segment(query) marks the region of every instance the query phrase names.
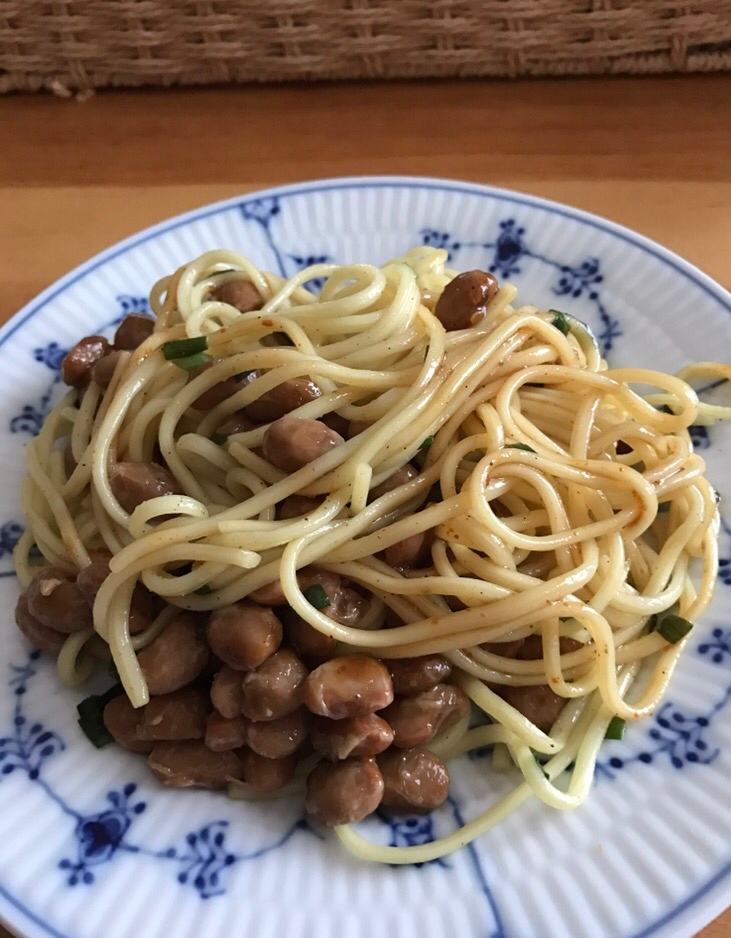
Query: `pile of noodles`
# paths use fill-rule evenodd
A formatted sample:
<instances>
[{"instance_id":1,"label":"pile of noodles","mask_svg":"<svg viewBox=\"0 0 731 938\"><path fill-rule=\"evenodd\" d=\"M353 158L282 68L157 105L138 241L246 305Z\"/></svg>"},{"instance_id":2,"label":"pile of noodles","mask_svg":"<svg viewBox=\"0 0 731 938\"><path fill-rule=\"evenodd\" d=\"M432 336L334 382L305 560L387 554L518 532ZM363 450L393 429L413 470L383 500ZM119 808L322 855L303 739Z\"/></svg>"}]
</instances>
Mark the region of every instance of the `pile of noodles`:
<instances>
[{"instance_id":1,"label":"pile of noodles","mask_svg":"<svg viewBox=\"0 0 731 938\"><path fill-rule=\"evenodd\" d=\"M693 452L687 427L731 415L731 409L702 404L687 381L731 377L729 366L698 364L677 377L648 369L608 369L589 330L577 320L527 306L513 308L514 286L503 284L482 319L472 328L447 333L433 311L453 272L445 268L446 252L425 247L383 266L318 264L285 281L229 251L211 251L155 285L150 302L158 321L154 332L136 351L123 354L106 393L92 383L79 402L72 390L57 404L28 450L22 501L29 525L15 553L19 578L26 585L34 571L29 551L36 544L47 561L74 571L89 563L89 550L105 546L114 555L94 607L94 630L69 637L58 665L67 683L83 680L106 642L128 696L138 707L149 699L135 653L157 635L178 609L209 610L237 601L279 576L289 605L316 629L339 640L342 648L395 659L440 651L454 665L454 679L484 717L471 727L464 720L433 745L445 759L488 744L518 766L523 778L511 793L454 834L415 848L370 845L350 827L337 828L341 840L362 856L399 863L433 859L473 839L533 793L553 808L575 807L587 796L598 750L611 719L634 720L653 713L664 693L683 647L652 628L668 609L695 623L711 599L717 568L717 506L701 457ZM265 392L298 375L311 377L322 393L289 416L320 418L332 413L367 428L289 476L259 455L266 426L220 439L216 427ZM370 607L358 629L338 624L306 601L295 572L307 564L335 572L371 593ZM128 516L111 493L108 470L115 460L150 461L161 456L186 493L148 500ZM500 697L499 686L547 684L568 702L548 735ZM435 533L430 567L400 573L382 560L384 548L427 529ZM161 351L165 342L204 335L213 365L194 379ZM129 601L138 580L169 604L145 632L129 637ZM236 277L252 281L267 302L248 314L210 298L211 288ZM252 370L259 376L207 413L190 408L202 392L225 379ZM539 660L520 660L500 654L498 644L540 634L543 652ZM276 520L275 506L294 493L322 499L319 507L296 519ZM409 462L420 471L409 483L369 501L369 491ZM62 447L69 439L76 466L67 478ZM572 636L582 647L561 655L561 636ZM319 277L326 281L318 294L305 287Z\"/></svg>"}]
</instances>

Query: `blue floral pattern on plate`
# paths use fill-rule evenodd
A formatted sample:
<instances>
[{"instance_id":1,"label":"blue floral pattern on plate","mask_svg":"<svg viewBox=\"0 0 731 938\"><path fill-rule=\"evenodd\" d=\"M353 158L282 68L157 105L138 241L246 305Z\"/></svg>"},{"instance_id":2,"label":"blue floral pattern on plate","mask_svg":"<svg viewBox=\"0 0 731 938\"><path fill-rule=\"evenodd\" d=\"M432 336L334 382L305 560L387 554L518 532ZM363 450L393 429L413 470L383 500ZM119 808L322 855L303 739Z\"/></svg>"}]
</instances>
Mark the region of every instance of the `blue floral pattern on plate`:
<instances>
[{"instance_id":1,"label":"blue floral pattern on plate","mask_svg":"<svg viewBox=\"0 0 731 938\"><path fill-rule=\"evenodd\" d=\"M447 232L426 228L420 232L422 243L448 250L450 261L455 261L460 251L465 248L479 247L488 253L488 269L506 279L521 273L526 262L537 262L556 271L556 280L552 289L556 296L577 299L584 296L594 304L603 327L598 336L603 355L609 353L622 333L619 321L610 314L601 296L601 291L604 278L600 260L595 257L584 258L572 265L530 248L526 229L513 218L507 218L499 222L497 235L485 241L456 240Z\"/></svg>"},{"instance_id":2,"label":"blue floral pattern on plate","mask_svg":"<svg viewBox=\"0 0 731 938\"><path fill-rule=\"evenodd\" d=\"M57 866L65 873L68 886L94 884L99 868L110 863L120 851L139 854L168 863L177 869L178 883L194 888L203 900L225 893L225 872L236 863L255 859L281 847L297 832L313 830L305 818L300 818L275 842L250 852L238 851L230 847L227 841L229 821L214 820L187 834L182 845L153 848L133 842L129 836L134 820L146 810L148 804L138 796L138 787L133 781L106 793L104 806L92 812L81 813L42 776L45 763L68 748L59 734L30 719L25 710L25 701L31 681L37 676L40 652L32 651L23 665L11 665L9 682L16 699L11 733L0 739L0 779L19 771L44 792L73 823L69 835L75 846L75 856L61 858Z\"/></svg>"},{"instance_id":3,"label":"blue floral pattern on plate","mask_svg":"<svg viewBox=\"0 0 731 938\"><path fill-rule=\"evenodd\" d=\"M276 851L295 837L321 836L300 816L268 843L248 849L238 841L230 822L221 816L203 820L171 843L150 843L140 819L149 817L153 791L123 779L81 811L47 779L56 777L44 767L61 763L78 744L32 718L27 692L38 671L38 655L34 652L23 665L11 664L9 681L15 697L12 725L0 742L0 780L20 774L45 794L68 822L67 847L57 861L58 873L69 886L91 888L120 856L133 854L168 871L186 894L206 900L225 894L234 871L251 861ZM477 238L457 235L455 225L416 226L411 240L446 248L454 262L467 249L483 251L484 265L501 277L522 277L539 270L552 280L551 292L569 308L576 299L595 311L601 326L598 336L604 354L614 351L625 333L613 306L603 254L539 248L536 228L506 207L502 215L487 222ZM692 709L668 700L649 724L636 727L624 742L607 744L607 756L598 767L599 777L610 780L629 767L642 772L642 765L669 766L686 774L707 772L723 754L716 738L731 696L731 683L709 706ZM337 252L308 242L305 250L289 250L281 228L287 200L278 194L243 201L233 209L262 240L271 262L262 264L286 277L311 264L331 262ZM57 340L32 349L32 363L46 385L39 399L23 404L9 420L9 431L21 436L37 433L59 390L58 370L66 350ZM463 808L453 795L444 810L434 817L379 817L389 843L406 846L429 842L439 835L438 825L463 822ZM486 938L513 938L517 933L507 927L494 896L482 852L472 845L462 855L487 905ZM698 658L720 672L731 660L731 630L719 625L696 648ZM146 312L147 301L130 283L129 292L110 296L104 328L112 327L128 312ZM10 554L23 529L15 514L0 527L0 557L9 569L0 569L0 576L9 576ZM731 527L724 521L719 582L731 586ZM694 427L690 429L695 447L706 450L712 441L706 428ZM452 875L453 858L425 865L442 876Z\"/></svg>"}]
</instances>

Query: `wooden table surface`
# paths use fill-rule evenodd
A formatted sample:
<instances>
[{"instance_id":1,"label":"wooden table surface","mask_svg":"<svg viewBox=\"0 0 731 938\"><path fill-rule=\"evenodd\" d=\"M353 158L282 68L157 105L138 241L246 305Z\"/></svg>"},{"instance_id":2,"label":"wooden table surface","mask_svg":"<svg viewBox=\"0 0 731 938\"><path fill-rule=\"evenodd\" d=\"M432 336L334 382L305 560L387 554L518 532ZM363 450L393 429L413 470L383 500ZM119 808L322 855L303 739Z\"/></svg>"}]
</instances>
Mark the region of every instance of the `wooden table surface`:
<instances>
[{"instance_id":1,"label":"wooden table surface","mask_svg":"<svg viewBox=\"0 0 731 938\"><path fill-rule=\"evenodd\" d=\"M335 175L396 173L443 176L499 185L564 201L627 225L673 249L731 289L731 74L657 79L571 80L320 85L103 93L83 103L44 96L0 98L0 242L1 322L70 267L146 225L209 201L274 184ZM728 938L731 934L731 909L700 933L703 938Z\"/></svg>"}]
</instances>

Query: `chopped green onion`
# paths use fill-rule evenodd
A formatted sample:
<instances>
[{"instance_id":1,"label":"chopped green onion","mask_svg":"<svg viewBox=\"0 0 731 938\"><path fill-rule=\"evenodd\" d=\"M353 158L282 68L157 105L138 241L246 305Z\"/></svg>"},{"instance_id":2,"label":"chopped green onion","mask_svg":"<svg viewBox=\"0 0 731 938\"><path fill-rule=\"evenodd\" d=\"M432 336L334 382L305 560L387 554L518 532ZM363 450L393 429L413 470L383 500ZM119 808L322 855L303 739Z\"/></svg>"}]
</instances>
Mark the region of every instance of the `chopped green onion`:
<instances>
[{"instance_id":1,"label":"chopped green onion","mask_svg":"<svg viewBox=\"0 0 731 938\"><path fill-rule=\"evenodd\" d=\"M534 453L535 455L536 451L532 447L527 444L521 443L512 443L510 444L506 444L506 448L510 448L527 452Z\"/></svg>"},{"instance_id":2,"label":"chopped green onion","mask_svg":"<svg viewBox=\"0 0 731 938\"><path fill-rule=\"evenodd\" d=\"M164 343L162 347L164 356L168 361L182 359L204 352L207 348L207 337L204 336L190 338L177 340L172 340Z\"/></svg>"},{"instance_id":3,"label":"chopped green onion","mask_svg":"<svg viewBox=\"0 0 731 938\"><path fill-rule=\"evenodd\" d=\"M123 693L121 685L117 683L103 694L90 696L81 701L77 706L78 720L79 725L83 732L96 748L100 748L114 741L113 737L103 722L103 711L108 702Z\"/></svg>"},{"instance_id":4,"label":"chopped green onion","mask_svg":"<svg viewBox=\"0 0 731 938\"><path fill-rule=\"evenodd\" d=\"M218 445L222 445L226 443L228 439L228 434L216 433L212 433L211 441Z\"/></svg>"},{"instance_id":5,"label":"chopped green onion","mask_svg":"<svg viewBox=\"0 0 731 938\"><path fill-rule=\"evenodd\" d=\"M254 370L249 370L238 373L234 375L234 379L238 382L242 382L243 381L253 374L254 374Z\"/></svg>"},{"instance_id":6,"label":"chopped green onion","mask_svg":"<svg viewBox=\"0 0 731 938\"><path fill-rule=\"evenodd\" d=\"M549 780L549 776L545 770L544 765L538 753L533 752L533 756L536 763L539 767L545 778Z\"/></svg>"},{"instance_id":7,"label":"chopped green onion","mask_svg":"<svg viewBox=\"0 0 731 938\"><path fill-rule=\"evenodd\" d=\"M657 630L664 639L671 644L676 644L688 635L693 628L693 624L686 619L676 614L668 614L662 618L657 627Z\"/></svg>"},{"instance_id":8,"label":"chopped green onion","mask_svg":"<svg viewBox=\"0 0 731 938\"><path fill-rule=\"evenodd\" d=\"M331 605L331 601L327 593L321 584L316 583L304 590L303 595L314 608L319 610Z\"/></svg>"},{"instance_id":9,"label":"chopped green onion","mask_svg":"<svg viewBox=\"0 0 731 938\"><path fill-rule=\"evenodd\" d=\"M174 364L183 370L188 371L192 371L212 361L211 356L206 352L200 352L186 357L174 359Z\"/></svg>"},{"instance_id":10,"label":"chopped green onion","mask_svg":"<svg viewBox=\"0 0 731 938\"><path fill-rule=\"evenodd\" d=\"M570 325L566 316L561 310L551 309L548 312L553 314L553 325L564 335L568 335L570 331Z\"/></svg>"},{"instance_id":11,"label":"chopped green onion","mask_svg":"<svg viewBox=\"0 0 731 938\"><path fill-rule=\"evenodd\" d=\"M204 584L198 588L194 591L196 595L206 596L212 594L213 590L208 584Z\"/></svg>"},{"instance_id":12,"label":"chopped green onion","mask_svg":"<svg viewBox=\"0 0 731 938\"><path fill-rule=\"evenodd\" d=\"M28 554L28 563L33 566L45 564L45 558L37 544L33 544L29 549Z\"/></svg>"},{"instance_id":13,"label":"chopped green onion","mask_svg":"<svg viewBox=\"0 0 731 938\"><path fill-rule=\"evenodd\" d=\"M425 452L433 445L435 437L431 435L425 438L422 442L419 447L419 452Z\"/></svg>"},{"instance_id":14,"label":"chopped green onion","mask_svg":"<svg viewBox=\"0 0 731 938\"><path fill-rule=\"evenodd\" d=\"M620 740L624 737L626 725L625 721L617 716L614 716L609 723L605 735L605 739L610 740Z\"/></svg>"}]
</instances>

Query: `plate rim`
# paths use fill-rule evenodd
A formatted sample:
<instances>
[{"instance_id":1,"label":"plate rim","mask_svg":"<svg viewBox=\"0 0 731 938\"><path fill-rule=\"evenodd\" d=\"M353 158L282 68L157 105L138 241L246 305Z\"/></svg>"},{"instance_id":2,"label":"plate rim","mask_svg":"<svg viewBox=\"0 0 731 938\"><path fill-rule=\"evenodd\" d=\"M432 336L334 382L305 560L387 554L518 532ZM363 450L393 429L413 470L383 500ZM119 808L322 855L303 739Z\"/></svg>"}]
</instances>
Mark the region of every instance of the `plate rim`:
<instances>
[{"instance_id":1,"label":"plate rim","mask_svg":"<svg viewBox=\"0 0 731 938\"><path fill-rule=\"evenodd\" d=\"M576 208L566 203L507 188L440 177L383 174L327 177L259 189L207 203L152 224L116 242L82 262L53 282L14 313L0 329L0 346L41 308L80 279L103 264L159 235L252 201L317 192L350 189L385 188L432 189L492 198L499 201L541 209L571 220L577 220L601 231L607 232L651 255L687 276L731 314L731 292L696 265L654 240L626 226L589 211Z\"/></svg>"},{"instance_id":2,"label":"plate rim","mask_svg":"<svg viewBox=\"0 0 731 938\"><path fill-rule=\"evenodd\" d=\"M478 196L500 202L542 210L572 221L577 221L615 237L661 262L692 282L731 315L731 292L696 265L654 240L622 224L563 202L512 189L445 177L382 174L378 175L353 175L326 177L257 189L211 202L168 217L143 228L97 252L54 281L27 302L0 327L0 347L50 302L84 277L116 258L158 236L251 202L272 198L283 198L329 191L382 188L393 189L428 189L460 195ZM731 859L700 888L631 938L649 938L675 921L681 929L692 929L694 935L731 905ZM11 894L0 880L0 922L12 931L21 930L24 938L73 938L56 929Z\"/></svg>"}]
</instances>

